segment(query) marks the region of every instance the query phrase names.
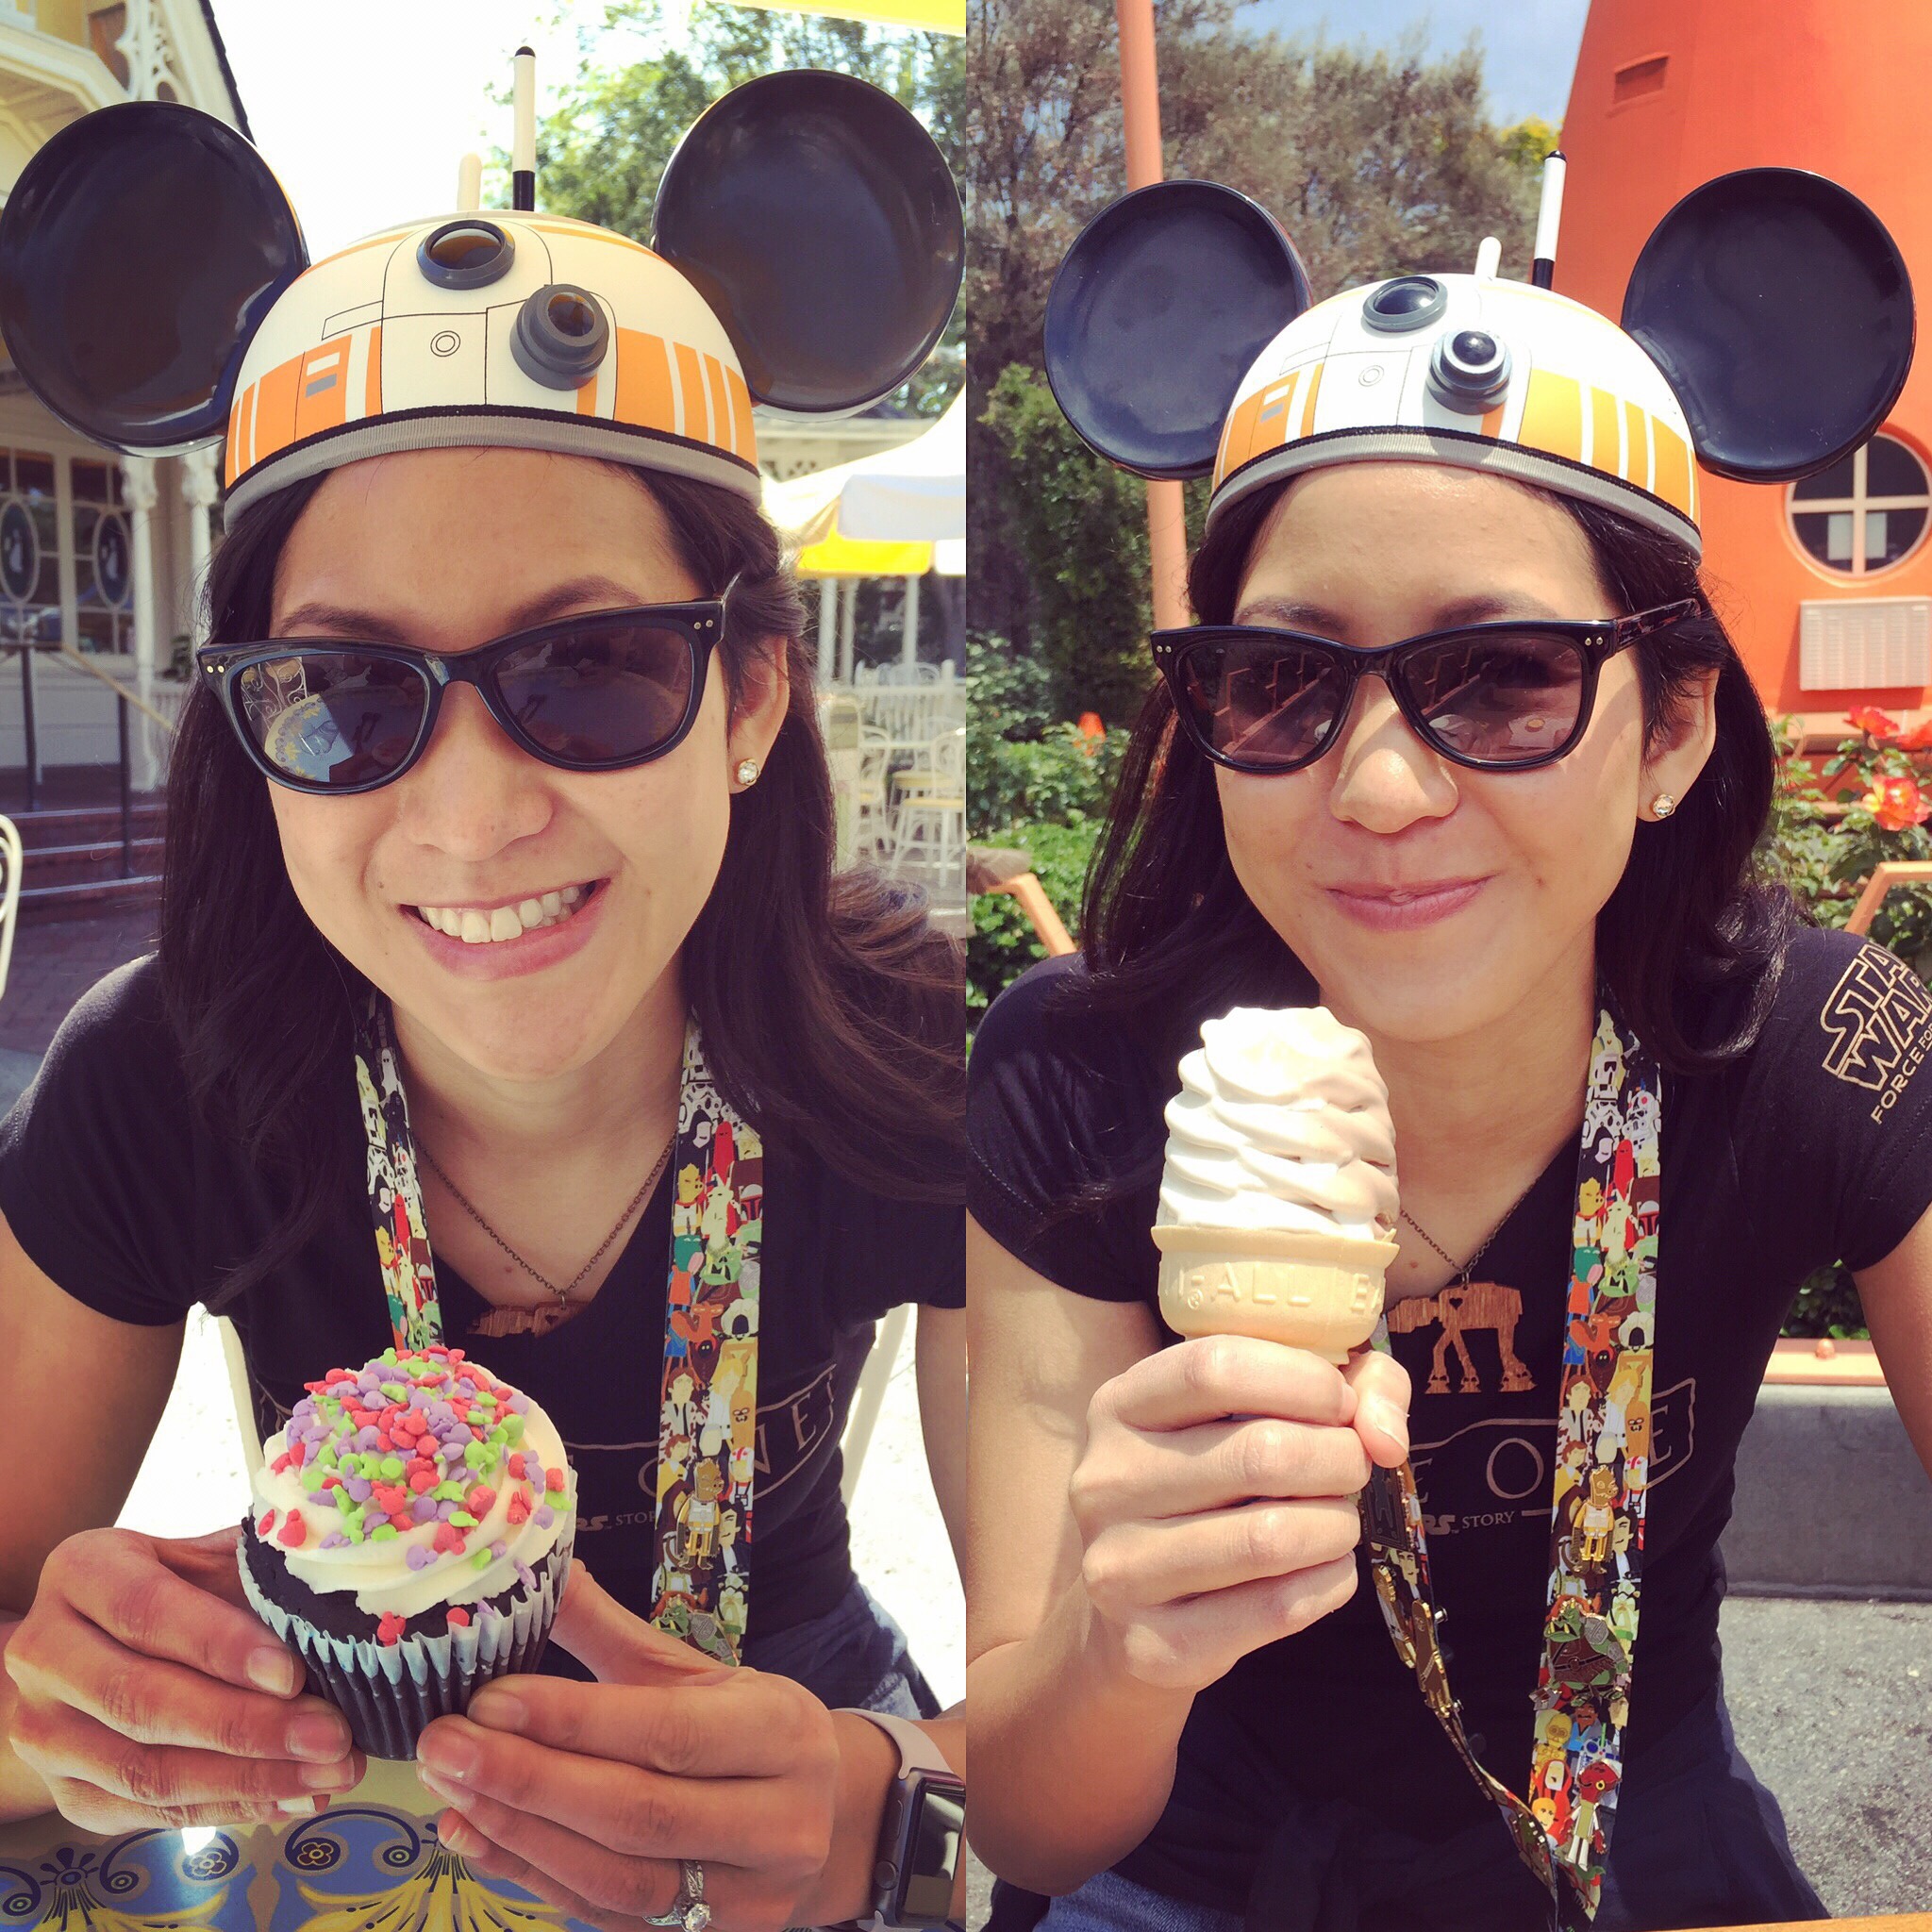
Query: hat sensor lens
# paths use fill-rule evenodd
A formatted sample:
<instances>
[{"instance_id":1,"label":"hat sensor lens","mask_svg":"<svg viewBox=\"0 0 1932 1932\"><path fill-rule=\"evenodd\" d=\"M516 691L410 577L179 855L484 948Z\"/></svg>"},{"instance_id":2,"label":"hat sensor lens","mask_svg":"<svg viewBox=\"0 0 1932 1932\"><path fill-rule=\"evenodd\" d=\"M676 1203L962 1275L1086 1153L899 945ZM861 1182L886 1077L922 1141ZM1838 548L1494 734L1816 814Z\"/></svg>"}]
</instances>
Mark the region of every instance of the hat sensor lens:
<instances>
[{"instance_id":1,"label":"hat sensor lens","mask_svg":"<svg viewBox=\"0 0 1932 1932\"><path fill-rule=\"evenodd\" d=\"M1507 391L1510 375L1510 358L1507 347L1485 330L1464 329L1439 337L1430 358L1429 391L1443 407L1463 414L1484 414Z\"/></svg>"},{"instance_id":2,"label":"hat sensor lens","mask_svg":"<svg viewBox=\"0 0 1932 1932\"><path fill-rule=\"evenodd\" d=\"M1441 315L1446 304L1446 290L1433 277L1422 275L1398 277L1373 290L1363 303L1364 326L1382 333L1404 333L1418 329Z\"/></svg>"},{"instance_id":3,"label":"hat sensor lens","mask_svg":"<svg viewBox=\"0 0 1932 1932\"><path fill-rule=\"evenodd\" d=\"M588 292L572 285L551 284L533 292L523 304L511 332L510 346L517 364L530 379L549 389L575 390L591 377L603 361L610 343L608 324L601 308Z\"/></svg>"},{"instance_id":4,"label":"hat sensor lens","mask_svg":"<svg viewBox=\"0 0 1932 1932\"><path fill-rule=\"evenodd\" d=\"M474 289L491 284L508 273L515 256L512 239L493 224L475 219L444 224L423 240L418 248L419 266L425 279L436 286L456 290Z\"/></svg>"}]
</instances>

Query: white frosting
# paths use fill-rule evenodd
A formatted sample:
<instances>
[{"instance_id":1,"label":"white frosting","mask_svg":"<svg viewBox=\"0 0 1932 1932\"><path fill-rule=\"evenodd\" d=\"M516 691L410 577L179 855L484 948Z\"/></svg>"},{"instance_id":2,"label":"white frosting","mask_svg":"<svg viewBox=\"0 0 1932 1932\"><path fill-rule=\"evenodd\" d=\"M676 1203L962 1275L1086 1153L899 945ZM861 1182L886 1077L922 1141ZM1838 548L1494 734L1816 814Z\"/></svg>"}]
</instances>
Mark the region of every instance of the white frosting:
<instances>
[{"instance_id":1,"label":"white frosting","mask_svg":"<svg viewBox=\"0 0 1932 1932\"><path fill-rule=\"evenodd\" d=\"M272 1466L289 1446L285 1429L264 1443L262 1464L252 1476L252 1519L258 1525L270 1508L277 1513L266 1541L284 1557L291 1574L316 1592L353 1591L359 1609L371 1615L416 1616L437 1606L469 1604L508 1589L518 1582L517 1563L537 1569L566 1528L565 1498L575 1499L575 1477L556 1427L539 1405L529 1402L518 1448L541 1465L527 1483L509 1476L501 1462L494 1476L463 1475L464 1490L485 1481L494 1491L492 1504L475 1528L464 1528L465 1552L441 1554L420 1570L408 1566L411 1547L432 1548L440 1524L436 1519L398 1532L396 1536L324 1549L321 1541L337 1524L337 1509L318 1504L293 1465L275 1474ZM276 1534L291 1509L301 1511L308 1536L296 1548L281 1544ZM525 1486L532 1491L530 1514L520 1525L508 1522L510 1500ZM542 1468L564 1468L565 1491L546 1493ZM502 1541L506 1552L481 1568L474 1567L474 1554ZM537 1515L547 1503L553 1520L541 1526Z\"/></svg>"},{"instance_id":2,"label":"white frosting","mask_svg":"<svg viewBox=\"0 0 1932 1932\"><path fill-rule=\"evenodd\" d=\"M1180 1060L1181 1090L1164 1111L1169 1133L1158 1219L1162 1224L1223 1227L1308 1230L1365 1239L1387 1239L1398 1215L1394 1140L1385 1086L1363 1033L1341 1024L1325 1007L1275 1009L1239 1008L1202 1025L1203 1045Z\"/></svg>"}]
</instances>

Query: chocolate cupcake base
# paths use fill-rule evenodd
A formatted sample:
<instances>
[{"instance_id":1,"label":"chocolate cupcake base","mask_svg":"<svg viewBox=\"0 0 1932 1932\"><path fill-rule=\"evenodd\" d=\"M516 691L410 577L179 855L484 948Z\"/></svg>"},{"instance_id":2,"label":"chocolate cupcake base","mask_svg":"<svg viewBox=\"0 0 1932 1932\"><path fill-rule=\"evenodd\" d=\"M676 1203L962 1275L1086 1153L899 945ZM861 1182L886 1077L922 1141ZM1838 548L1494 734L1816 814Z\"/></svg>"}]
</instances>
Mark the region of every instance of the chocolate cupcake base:
<instances>
[{"instance_id":1,"label":"chocolate cupcake base","mask_svg":"<svg viewBox=\"0 0 1932 1932\"><path fill-rule=\"evenodd\" d=\"M306 1661L311 1689L342 1710L357 1745L374 1757L413 1759L420 1732L436 1717L461 1713L482 1685L500 1675L534 1671L540 1666L569 1571L575 1528L574 1515L534 1573L535 1585L465 1606L472 1617L468 1626L449 1626L437 1608L442 1630L408 1633L389 1643L330 1632L269 1598L249 1565L246 1529L238 1551L238 1565L244 1592L258 1616Z\"/></svg>"}]
</instances>

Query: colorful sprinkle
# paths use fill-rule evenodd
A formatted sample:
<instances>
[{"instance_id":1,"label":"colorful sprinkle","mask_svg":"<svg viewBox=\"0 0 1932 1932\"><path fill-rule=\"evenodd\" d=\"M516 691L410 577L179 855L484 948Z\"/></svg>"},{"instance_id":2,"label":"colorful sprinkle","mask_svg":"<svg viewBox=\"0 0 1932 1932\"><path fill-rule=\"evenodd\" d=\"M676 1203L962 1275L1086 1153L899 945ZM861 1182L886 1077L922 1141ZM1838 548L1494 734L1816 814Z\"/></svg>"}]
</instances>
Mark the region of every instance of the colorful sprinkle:
<instances>
[{"instance_id":1,"label":"colorful sprinkle","mask_svg":"<svg viewBox=\"0 0 1932 1932\"><path fill-rule=\"evenodd\" d=\"M290 1509L277 1535L278 1540L285 1547L300 1547L307 1541L307 1527L305 1520L299 1510Z\"/></svg>"},{"instance_id":2,"label":"colorful sprinkle","mask_svg":"<svg viewBox=\"0 0 1932 1932\"><path fill-rule=\"evenodd\" d=\"M460 1607L451 1607L447 1611L447 1621L450 1625L456 1627L468 1627L471 1622L470 1614Z\"/></svg>"}]
</instances>

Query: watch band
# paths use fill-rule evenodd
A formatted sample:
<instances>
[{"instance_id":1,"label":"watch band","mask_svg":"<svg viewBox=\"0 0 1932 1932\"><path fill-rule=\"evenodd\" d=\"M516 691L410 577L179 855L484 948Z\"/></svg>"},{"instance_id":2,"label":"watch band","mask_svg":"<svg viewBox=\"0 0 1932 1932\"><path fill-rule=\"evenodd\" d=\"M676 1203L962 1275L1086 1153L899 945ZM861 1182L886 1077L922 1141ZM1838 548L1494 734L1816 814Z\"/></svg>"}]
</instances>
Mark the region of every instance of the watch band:
<instances>
[{"instance_id":1,"label":"watch band","mask_svg":"<svg viewBox=\"0 0 1932 1932\"><path fill-rule=\"evenodd\" d=\"M900 1757L899 1775L902 1779L911 1771L925 1771L956 1779L958 1775L926 1732L912 1721L891 1714L857 1707L842 1707L845 1713L861 1717L883 1730L897 1745Z\"/></svg>"},{"instance_id":2,"label":"watch band","mask_svg":"<svg viewBox=\"0 0 1932 1932\"><path fill-rule=\"evenodd\" d=\"M963 1796L964 1782L928 1734L913 1722L894 1715L848 1707L847 1713L862 1717L885 1732L897 1747L900 1760L895 1785L889 1794L878 1850L873 1915L856 1922L862 1932L901 1932L904 1927L951 1924L953 1921L906 1916L908 1813L929 1788L935 1797L947 1785ZM945 1874L949 1892L957 1878L957 1859L964 1857L962 1838L958 1840L955 1868Z\"/></svg>"}]
</instances>

